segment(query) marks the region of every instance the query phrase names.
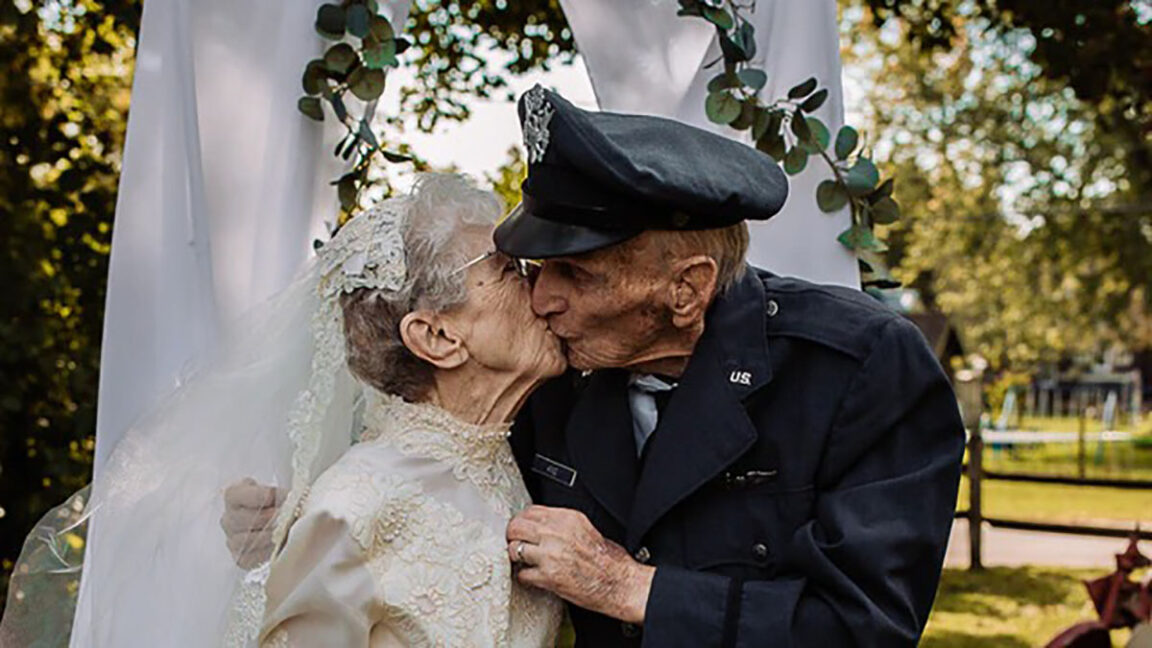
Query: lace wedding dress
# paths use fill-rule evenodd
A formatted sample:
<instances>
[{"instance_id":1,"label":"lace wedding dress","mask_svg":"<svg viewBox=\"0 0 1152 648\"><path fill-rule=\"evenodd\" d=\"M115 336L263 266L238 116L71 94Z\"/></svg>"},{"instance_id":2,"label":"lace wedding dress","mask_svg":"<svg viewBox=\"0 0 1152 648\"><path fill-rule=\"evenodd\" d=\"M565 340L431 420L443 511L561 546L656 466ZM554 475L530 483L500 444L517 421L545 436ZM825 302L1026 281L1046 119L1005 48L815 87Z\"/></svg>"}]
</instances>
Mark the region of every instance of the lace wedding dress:
<instances>
[{"instance_id":1,"label":"lace wedding dress","mask_svg":"<svg viewBox=\"0 0 1152 648\"><path fill-rule=\"evenodd\" d=\"M495 646L536 647L553 645L562 610L558 598L517 584L506 551L505 528L510 518L531 502L507 442L508 425L479 426L461 422L439 408L369 391L361 439L318 478L301 501L285 545L271 565L266 586L266 610L260 645L274 647L303 646Z\"/></svg>"}]
</instances>

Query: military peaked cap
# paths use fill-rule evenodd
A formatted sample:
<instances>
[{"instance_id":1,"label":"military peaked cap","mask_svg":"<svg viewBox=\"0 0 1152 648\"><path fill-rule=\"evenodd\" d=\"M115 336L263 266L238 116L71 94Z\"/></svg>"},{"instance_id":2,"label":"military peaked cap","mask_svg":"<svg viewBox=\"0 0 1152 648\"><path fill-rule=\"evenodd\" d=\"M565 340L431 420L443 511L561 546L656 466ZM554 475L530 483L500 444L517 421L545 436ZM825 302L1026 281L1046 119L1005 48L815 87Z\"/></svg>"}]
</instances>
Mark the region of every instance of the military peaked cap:
<instances>
[{"instance_id":1,"label":"military peaked cap","mask_svg":"<svg viewBox=\"0 0 1152 648\"><path fill-rule=\"evenodd\" d=\"M522 258L544 258L584 253L619 243L647 230L695 230L720 228L748 220L765 220L779 212L788 194L788 179L771 158L749 146L674 120L649 116L587 111L577 108L557 94L537 85L522 96L518 107L528 157L528 174L522 185L522 202L495 231L495 243L502 252Z\"/></svg>"}]
</instances>

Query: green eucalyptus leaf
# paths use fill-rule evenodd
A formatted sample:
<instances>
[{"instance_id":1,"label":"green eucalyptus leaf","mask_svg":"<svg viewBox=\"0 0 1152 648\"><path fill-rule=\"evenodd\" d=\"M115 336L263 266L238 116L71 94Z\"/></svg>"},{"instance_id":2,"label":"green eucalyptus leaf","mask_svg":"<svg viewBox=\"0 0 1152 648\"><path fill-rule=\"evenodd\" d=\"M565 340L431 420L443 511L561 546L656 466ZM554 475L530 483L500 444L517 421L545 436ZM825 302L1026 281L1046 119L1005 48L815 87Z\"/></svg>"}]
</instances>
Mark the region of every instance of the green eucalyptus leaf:
<instances>
[{"instance_id":1,"label":"green eucalyptus leaf","mask_svg":"<svg viewBox=\"0 0 1152 648\"><path fill-rule=\"evenodd\" d=\"M362 4L353 4L346 9L346 26L348 33L358 38L363 38L369 34L369 27L370 17L368 8Z\"/></svg>"},{"instance_id":2,"label":"green eucalyptus leaf","mask_svg":"<svg viewBox=\"0 0 1152 648\"><path fill-rule=\"evenodd\" d=\"M752 134L753 139L757 141L761 140L768 131L772 121L773 112L766 108L758 107L755 112Z\"/></svg>"},{"instance_id":3,"label":"green eucalyptus leaf","mask_svg":"<svg viewBox=\"0 0 1152 648\"><path fill-rule=\"evenodd\" d=\"M776 130L768 129L762 138L757 139L756 148L768 155L778 162L783 162L786 154L786 144L778 125Z\"/></svg>"},{"instance_id":4,"label":"green eucalyptus leaf","mask_svg":"<svg viewBox=\"0 0 1152 648\"><path fill-rule=\"evenodd\" d=\"M411 47L412 43L407 39L398 37L394 39L395 46L396 50L396 54L401 54Z\"/></svg>"},{"instance_id":5,"label":"green eucalyptus leaf","mask_svg":"<svg viewBox=\"0 0 1152 648\"><path fill-rule=\"evenodd\" d=\"M707 88L708 93L718 92L722 90L738 87L741 84L739 78L725 71L713 77L709 82Z\"/></svg>"},{"instance_id":6,"label":"green eucalyptus leaf","mask_svg":"<svg viewBox=\"0 0 1152 648\"><path fill-rule=\"evenodd\" d=\"M803 171L807 164L809 155L805 150L798 146L789 150L784 157L784 171L790 175L795 175Z\"/></svg>"},{"instance_id":7,"label":"green eucalyptus leaf","mask_svg":"<svg viewBox=\"0 0 1152 648\"><path fill-rule=\"evenodd\" d=\"M306 116L316 121L323 121L324 116L320 100L316 97L301 97L298 101L298 110Z\"/></svg>"},{"instance_id":8,"label":"green eucalyptus leaf","mask_svg":"<svg viewBox=\"0 0 1152 648\"><path fill-rule=\"evenodd\" d=\"M381 70L387 67L394 67L398 65L398 61L396 57L396 40L389 40L379 43L374 43L365 48L364 53L365 66L375 70Z\"/></svg>"},{"instance_id":9,"label":"green eucalyptus leaf","mask_svg":"<svg viewBox=\"0 0 1152 648\"><path fill-rule=\"evenodd\" d=\"M371 35L381 42L392 40L395 36L393 28L390 22L382 16L375 14L370 16L369 25L369 30Z\"/></svg>"},{"instance_id":10,"label":"green eucalyptus leaf","mask_svg":"<svg viewBox=\"0 0 1152 648\"><path fill-rule=\"evenodd\" d=\"M763 70L754 68L749 68L739 71L738 76L739 80L746 86L750 87L757 91L761 90L767 84L767 75Z\"/></svg>"},{"instance_id":11,"label":"green eucalyptus leaf","mask_svg":"<svg viewBox=\"0 0 1152 648\"><path fill-rule=\"evenodd\" d=\"M750 57L741 45L728 36L726 32L719 33L719 39L722 55L721 60L731 63L738 63L747 61Z\"/></svg>"},{"instance_id":12,"label":"green eucalyptus leaf","mask_svg":"<svg viewBox=\"0 0 1152 648\"><path fill-rule=\"evenodd\" d=\"M350 174L341 178L337 185L338 196L341 207L344 211L350 212L357 206L358 198L358 188L356 182L356 175Z\"/></svg>"},{"instance_id":13,"label":"green eucalyptus leaf","mask_svg":"<svg viewBox=\"0 0 1152 648\"><path fill-rule=\"evenodd\" d=\"M900 219L900 209L898 204L890 197L883 197L871 205L870 212L874 223L886 225L894 223Z\"/></svg>"},{"instance_id":14,"label":"green eucalyptus leaf","mask_svg":"<svg viewBox=\"0 0 1152 648\"><path fill-rule=\"evenodd\" d=\"M817 189L817 203L822 212L829 213L835 212L846 206L849 201L849 196L845 187L835 180L826 180L821 182Z\"/></svg>"},{"instance_id":15,"label":"green eucalyptus leaf","mask_svg":"<svg viewBox=\"0 0 1152 648\"><path fill-rule=\"evenodd\" d=\"M887 246L877 238L871 229L862 225L854 225L837 236L837 240L846 247L855 251L863 250L867 250L875 252L882 252L886 250Z\"/></svg>"},{"instance_id":16,"label":"green eucalyptus leaf","mask_svg":"<svg viewBox=\"0 0 1152 648\"><path fill-rule=\"evenodd\" d=\"M861 157L848 171L845 175L845 180L852 197L861 197L870 194L879 182L879 173L874 164L869 159Z\"/></svg>"},{"instance_id":17,"label":"green eucalyptus leaf","mask_svg":"<svg viewBox=\"0 0 1152 648\"><path fill-rule=\"evenodd\" d=\"M324 53L324 63L329 71L342 75L347 74L354 64L358 62L359 58L352 46L346 43L335 44Z\"/></svg>"},{"instance_id":18,"label":"green eucalyptus leaf","mask_svg":"<svg viewBox=\"0 0 1152 648\"><path fill-rule=\"evenodd\" d=\"M724 8L708 6L701 7L703 17L720 29L726 31L731 29L734 25L734 20L731 14Z\"/></svg>"},{"instance_id":19,"label":"green eucalyptus leaf","mask_svg":"<svg viewBox=\"0 0 1152 648\"><path fill-rule=\"evenodd\" d=\"M870 200L874 203L884 198L890 197L893 195L894 185L894 178L889 178L882 183L870 196Z\"/></svg>"},{"instance_id":20,"label":"green eucalyptus leaf","mask_svg":"<svg viewBox=\"0 0 1152 648\"><path fill-rule=\"evenodd\" d=\"M373 101L381 96L385 87L386 75L382 70L360 67L348 78L349 88L354 95L363 101Z\"/></svg>"},{"instance_id":21,"label":"green eucalyptus leaf","mask_svg":"<svg viewBox=\"0 0 1152 648\"><path fill-rule=\"evenodd\" d=\"M807 121L800 111L796 110L792 115L791 122L791 130L800 143L808 142L811 136L811 131Z\"/></svg>"},{"instance_id":22,"label":"green eucalyptus leaf","mask_svg":"<svg viewBox=\"0 0 1152 648\"><path fill-rule=\"evenodd\" d=\"M820 119L813 117L807 117L804 121L806 122L809 134L809 137L801 143L808 152L814 154L824 151L828 146L830 142L830 133L826 125Z\"/></svg>"},{"instance_id":23,"label":"green eucalyptus leaf","mask_svg":"<svg viewBox=\"0 0 1152 648\"><path fill-rule=\"evenodd\" d=\"M393 163L400 163L412 161L412 158L409 156L393 152L381 150L381 153L386 160Z\"/></svg>"},{"instance_id":24,"label":"green eucalyptus leaf","mask_svg":"<svg viewBox=\"0 0 1152 648\"><path fill-rule=\"evenodd\" d=\"M746 130L752 128L755 120L757 103L753 100L748 100L742 103L740 114L729 125L736 130Z\"/></svg>"},{"instance_id":25,"label":"green eucalyptus leaf","mask_svg":"<svg viewBox=\"0 0 1152 648\"><path fill-rule=\"evenodd\" d=\"M855 150L859 142L859 134L852 126L843 126L838 133L836 138L835 149L837 159L842 160L846 160Z\"/></svg>"},{"instance_id":26,"label":"green eucalyptus leaf","mask_svg":"<svg viewBox=\"0 0 1152 648\"><path fill-rule=\"evenodd\" d=\"M365 4L368 11L370 15L378 13L379 9L377 0L366 0Z\"/></svg>"},{"instance_id":27,"label":"green eucalyptus leaf","mask_svg":"<svg viewBox=\"0 0 1152 648\"><path fill-rule=\"evenodd\" d=\"M800 106L801 110L807 113L812 113L819 109L825 102L829 94L827 89L822 89L807 98Z\"/></svg>"},{"instance_id":28,"label":"green eucalyptus leaf","mask_svg":"<svg viewBox=\"0 0 1152 648\"><path fill-rule=\"evenodd\" d=\"M757 52L754 28L750 22L743 22L740 26L737 35L737 42L746 56L745 60L749 60L754 57Z\"/></svg>"},{"instance_id":29,"label":"green eucalyptus leaf","mask_svg":"<svg viewBox=\"0 0 1152 648\"><path fill-rule=\"evenodd\" d=\"M705 106L707 115L710 121L720 124L729 124L739 116L741 112L741 102L733 95L727 91L711 93L707 97Z\"/></svg>"},{"instance_id":30,"label":"green eucalyptus leaf","mask_svg":"<svg viewBox=\"0 0 1152 648\"><path fill-rule=\"evenodd\" d=\"M316 31L326 38L333 40L337 40L343 37L345 32L346 19L344 10L341 6L333 4L325 4L319 7L315 24Z\"/></svg>"},{"instance_id":31,"label":"green eucalyptus leaf","mask_svg":"<svg viewBox=\"0 0 1152 648\"><path fill-rule=\"evenodd\" d=\"M302 84L304 92L309 95L313 96L322 94L327 86L326 81L326 66L324 60L316 59L309 62L306 66L302 78Z\"/></svg>"},{"instance_id":32,"label":"green eucalyptus leaf","mask_svg":"<svg viewBox=\"0 0 1152 648\"><path fill-rule=\"evenodd\" d=\"M798 99L806 97L816 90L818 82L816 78L812 77L794 87L789 91L788 96L791 99Z\"/></svg>"}]
</instances>

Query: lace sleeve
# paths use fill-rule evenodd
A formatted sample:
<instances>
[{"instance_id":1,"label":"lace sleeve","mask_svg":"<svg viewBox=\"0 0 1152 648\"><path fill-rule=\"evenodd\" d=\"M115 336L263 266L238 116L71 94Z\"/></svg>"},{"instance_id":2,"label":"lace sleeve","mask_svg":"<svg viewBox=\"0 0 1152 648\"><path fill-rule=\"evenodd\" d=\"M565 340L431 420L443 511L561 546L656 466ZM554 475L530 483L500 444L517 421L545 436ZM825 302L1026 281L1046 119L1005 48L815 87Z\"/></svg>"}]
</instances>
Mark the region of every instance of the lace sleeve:
<instances>
[{"instance_id":1,"label":"lace sleeve","mask_svg":"<svg viewBox=\"0 0 1152 648\"><path fill-rule=\"evenodd\" d=\"M353 536L353 524L323 507L304 513L291 527L285 547L272 564L266 587L267 605L260 643L262 647L281 648L292 646L368 646L373 622L369 614L376 604L375 584L365 553Z\"/></svg>"}]
</instances>

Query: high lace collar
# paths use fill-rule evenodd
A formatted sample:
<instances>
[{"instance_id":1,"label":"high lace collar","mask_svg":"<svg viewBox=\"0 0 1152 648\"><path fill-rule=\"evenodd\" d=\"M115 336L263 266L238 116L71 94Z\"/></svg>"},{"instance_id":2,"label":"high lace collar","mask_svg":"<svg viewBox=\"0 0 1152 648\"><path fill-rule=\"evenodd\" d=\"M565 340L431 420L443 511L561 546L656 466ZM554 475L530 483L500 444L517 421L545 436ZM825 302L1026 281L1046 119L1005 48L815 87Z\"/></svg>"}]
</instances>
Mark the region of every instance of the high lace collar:
<instances>
[{"instance_id":1,"label":"high lace collar","mask_svg":"<svg viewBox=\"0 0 1152 648\"><path fill-rule=\"evenodd\" d=\"M377 440L406 441L418 441L421 447L436 451L436 455L471 457L487 454L507 447L507 439L510 434L511 423L475 424L462 421L443 408L429 403L411 403L399 397L368 389L366 395L365 428L361 436L361 443Z\"/></svg>"}]
</instances>

